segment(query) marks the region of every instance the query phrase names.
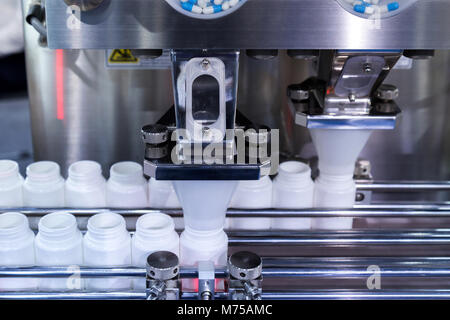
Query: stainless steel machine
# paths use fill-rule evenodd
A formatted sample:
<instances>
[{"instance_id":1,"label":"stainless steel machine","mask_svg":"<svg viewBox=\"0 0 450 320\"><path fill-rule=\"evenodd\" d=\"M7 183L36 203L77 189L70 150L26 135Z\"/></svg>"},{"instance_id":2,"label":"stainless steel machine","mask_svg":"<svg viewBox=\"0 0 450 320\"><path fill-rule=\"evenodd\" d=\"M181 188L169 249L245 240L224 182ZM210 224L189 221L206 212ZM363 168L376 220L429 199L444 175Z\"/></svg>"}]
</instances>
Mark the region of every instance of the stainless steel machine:
<instances>
[{"instance_id":1,"label":"stainless steel machine","mask_svg":"<svg viewBox=\"0 0 450 320\"><path fill-rule=\"evenodd\" d=\"M178 259L165 251L149 256L147 269L129 268L82 268L80 274L87 277L118 276L147 278L147 292L0 293L0 298L69 299L242 299L450 299L450 287L450 117L450 2L445 0L398 1L399 7L368 16L342 0L248 0L239 2L235 9L206 17L177 8L178 1L146 0L23 0L28 77L35 160L56 160L64 171L74 161L88 159L99 161L105 168L122 159L143 162L146 175L165 180L255 180L273 164L270 160L249 164L227 164L227 156L238 157L233 139L225 131L252 128L280 129L280 159L301 159L317 169L317 156L308 131L316 129L374 131L355 164L355 177L357 184L356 206L346 209L258 210L227 210L228 218L249 217L355 217L353 230L337 231L229 231L230 258L227 268L212 270L202 265L196 269L180 268ZM231 154L224 153L222 164L186 163L183 155L176 164L169 156L168 137L177 129L186 129L190 138L178 137L172 142L185 150L207 142L220 143ZM0 268L0 277L64 277L71 273L63 268L37 268ZM143 208L139 210L120 210L131 227L141 213L160 211L180 218L182 211ZM199 278L199 292L183 292L179 279ZM86 227L86 218L99 211L71 208L82 228ZM204 284L219 278L227 278L228 290L216 292L215 288ZM49 210L20 207L34 222ZM371 284L373 277L381 279L381 286Z\"/></svg>"}]
</instances>

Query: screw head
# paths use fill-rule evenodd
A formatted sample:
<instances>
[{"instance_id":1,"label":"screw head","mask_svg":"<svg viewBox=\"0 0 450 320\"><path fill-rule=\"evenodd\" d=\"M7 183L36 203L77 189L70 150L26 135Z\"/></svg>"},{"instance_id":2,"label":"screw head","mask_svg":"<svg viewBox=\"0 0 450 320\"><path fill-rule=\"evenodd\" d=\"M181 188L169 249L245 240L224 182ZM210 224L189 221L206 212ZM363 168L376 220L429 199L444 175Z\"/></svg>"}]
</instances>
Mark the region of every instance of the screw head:
<instances>
[{"instance_id":1,"label":"screw head","mask_svg":"<svg viewBox=\"0 0 450 320\"><path fill-rule=\"evenodd\" d=\"M146 144L152 144L154 145L164 143L168 141L169 133L168 129L166 126L158 124L154 124L156 125L147 125L143 127L141 131L143 138L143 139Z\"/></svg>"},{"instance_id":2,"label":"screw head","mask_svg":"<svg viewBox=\"0 0 450 320\"><path fill-rule=\"evenodd\" d=\"M372 65L369 63L365 63L367 64L364 64L363 68L365 73L369 73L372 72Z\"/></svg>"},{"instance_id":3,"label":"screw head","mask_svg":"<svg viewBox=\"0 0 450 320\"><path fill-rule=\"evenodd\" d=\"M351 102L355 102L356 100L356 95L354 93L350 93L348 97L349 101Z\"/></svg>"},{"instance_id":4,"label":"screw head","mask_svg":"<svg viewBox=\"0 0 450 320\"><path fill-rule=\"evenodd\" d=\"M376 93L376 97L382 100L387 101L391 101L397 99L399 95L399 91L397 87L393 85L389 84L383 84L377 89Z\"/></svg>"},{"instance_id":5,"label":"screw head","mask_svg":"<svg viewBox=\"0 0 450 320\"><path fill-rule=\"evenodd\" d=\"M207 59L203 59L205 60L202 60L201 64L203 69L206 70L210 67L210 61Z\"/></svg>"}]
</instances>

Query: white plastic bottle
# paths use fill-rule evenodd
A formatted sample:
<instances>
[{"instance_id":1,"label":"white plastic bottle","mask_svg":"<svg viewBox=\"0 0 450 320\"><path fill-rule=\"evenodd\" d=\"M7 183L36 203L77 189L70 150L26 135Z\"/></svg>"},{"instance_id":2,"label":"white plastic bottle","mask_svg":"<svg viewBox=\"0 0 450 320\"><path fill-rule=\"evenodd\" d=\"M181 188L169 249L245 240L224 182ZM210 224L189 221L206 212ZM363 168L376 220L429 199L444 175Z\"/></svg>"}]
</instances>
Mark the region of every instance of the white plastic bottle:
<instances>
[{"instance_id":1,"label":"white plastic bottle","mask_svg":"<svg viewBox=\"0 0 450 320\"><path fill-rule=\"evenodd\" d=\"M240 181L233 195L230 205L231 208L240 209L267 209L272 207L272 181L269 176L265 176L260 179L252 181ZM271 218L259 218L253 217L251 218L234 218L230 219L229 228L233 230L268 230L271 226Z\"/></svg>"},{"instance_id":2,"label":"white plastic bottle","mask_svg":"<svg viewBox=\"0 0 450 320\"><path fill-rule=\"evenodd\" d=\"M143 169L141 165L136 162L120 162L113 165L110 169L110 176L106 186L106 203L108 207L119 208L144 208L148 206L147 186L147 182L143 175Z\"/></svg>"},{"instance_id":3,"label":"white plastic bottle","mask_svg":"<svg viewBox=\"0 0 450 320\"><path fill-rule=\"evenodd\" d=\"M149 201L149 208L170 209L174 209L181 208L181 206L174 188L172 181L155 180L154 178L150 178L148 183ZM184 229L184 217L177 218L179 217L173 219L177 229Z\"/></svg>"},{"instance_id":4,"label":"white plastic bottle","mask_svg":"<svg viewBox=\"0 0 450 320\"><path fill-rule=\"evenodd\" d=\"M339 208L344 209L352 208L355 202L356 192L356 186L352 176L334 175L321 174L315 181L315 187L314 206L317 208ZM312 222L312 229L318 229L333 230L350 229L352 228L353 218L349 217L335 217L331 218L314 218Z\"/></svg>"},{"instance_id":5,"label":"white plastic bottle","mask_svg":"<svg viewBox=\"0 0 450 320\"><path fill-rule=\"evenodd\" d=\"M83 264L82 239L82 235L78 227L76 219L72 214L62 211L48 214L41 218L38 225L39 231L35 239L35 244L36 264L40 266L62 266L67 267L74 271ZM82 283L80 277L74 276L69 278L58 279L44 278L39 281L39 286L40 290L47 290L51 291L56 290L71 290L82 289Z\"/></svg>"},{"instance_id":6,"label":"white plastic bottle","mask_svg":"<svg viewBox=\"0 0 450 320\"><path fill-rule=\"evenodd\" d=\"M9 160L0 160L0 207L6 208L21 207L23 206L23 197L22 188L24 179L19 172L19 167L17 162Z\"/></svg>"},{"instance_id":7,"label":"white plastic bottle","mask_svg":"<svg viewBox=\"0 0 450 320\"><path fill-rule=\"evenodd\" d=\"M6 213L0 214L0 266L6 267L4 266L16 267L21 266L26 267L35 265L34 240L35 237L33 231L30 229L28 220L26 216L20 213L14 212L8 212ZM0 291L12 291L33 290L37 289L37 279L27 278L29 279L19 278L0 278Z\"/></svg>"},{"instance_id":8,"label":"white plastic bottle","mask_svg":"<svg viewBox=\"0 0 450 320\"><path fill-rule=\"evenodd\" d=\"M205 231L199 231L186 227L180 237L180 264L183 266L197 266L198 262L203 261L212 261L216 267L224 267L227 265L228 243L228 238L225 232L221 229ZM185 279L183 282L183 288L189 291L191 290L195 290L196 286L195 281ZM217 286L219 289L224 285L218 282Z\"/></svg>"},{"instance_id":9,"label":"white plastic bottle","mask_svg":"<svg viewBox=\"0 0 450 320\"><path fill-rule=\"evenodd\" d=\"M66 207L70 207L97 208L106 206L106 181L102 174L101 166L97 162L91 161L80 161L70 165L68 172L68 178L65 187Z\"/></svg>"},{"instance_id":10,"label":"white plastic bottle","mask_svg":"<svg viewBox=\"0 0 450 320\"><path fill-rule=\"evenodd\" d=\"M137 220L136 227L136 231L132 239L132 265L138 267L145 267L146 265L147 257L152 253L158 251L169 251L179 256L179 236L174 227L174 221L170 216L160 213L151 213L142 216ZM134 279L134 289L145 289L145 279Z\"/></svg>"},{"instance_id":11,"label":"white plastic bottle","mask_svg":"<svg viewBox=\"0 0 450 320\"><path fill-rule=\"evenodd\" d=\"M280 209L294 209L313 208L314 184L311 177L311 169L307 164L295 161L289 161L280 164L278 174L274 180L273 185L273 207ZM311 218L275 218L272 221L272 228L282 230L306 230L311 228Z\"/></svg>"},{"instance_id":12,"label":"white plastic bottle","mask_svg":"<svg viewBox=\"0 0 450 320\"><path fill-rule=\"evenodd\" d=\"M49 161L41 161L32 164L27 167L27 176L24 183L23 188L24 205L28 207L44 207L51 208L64 207L65 203L64 188L65 182L60 173L60 168L57 163Z\"/></svg>"},{"instance_id":13,"label":"white plastic bottle","mask_svg":"<svg viewBox=\"0 0 450 320\"><path fill-rule=\"evenodd\" d=\"M178 198L173 186L172 181L157 180L153 178L150 178L149 183L149 206L152 208L168 208L166 209L175 208L181 208Z\"/></svg>"},{"instance_id":14,"label":"white plastic bottle","mask_svg":"<svg viewBox=\"0 0 450 320\"><path fill-rule=\"evenodd\" d=\"M131 238L129 233L126 228L126 224L124 219L121 215L110 212L103 212L93 216L88 220L87 231L83 240L83 248L84 264L88 266L99 267L118 267L131 265ZM117 278L86 279L86 285L87 289L104 291L119 290L126 290L131 288L131 279L121 277Z\"/></svg>"},{"instance_id":15,"label":"white plastic bottle","mask_svg":"<svg viewBox=\"0 0 450 320\"><path fill-rule=\"evenodd\" d=\"M316 180L315 184L316 188L314 197L315 207L324 208L352 208L355 202L355 197L356 191L353 179L355 164L358 156L368 140L372 132L371 130L319 129L311 129L310 131L319 159L318 167L320 172L320 176ZM315 229L351 229L353 220L351 217L340 217L336 218L314 218L311 226Z\"/></svg>"}]
</instances>

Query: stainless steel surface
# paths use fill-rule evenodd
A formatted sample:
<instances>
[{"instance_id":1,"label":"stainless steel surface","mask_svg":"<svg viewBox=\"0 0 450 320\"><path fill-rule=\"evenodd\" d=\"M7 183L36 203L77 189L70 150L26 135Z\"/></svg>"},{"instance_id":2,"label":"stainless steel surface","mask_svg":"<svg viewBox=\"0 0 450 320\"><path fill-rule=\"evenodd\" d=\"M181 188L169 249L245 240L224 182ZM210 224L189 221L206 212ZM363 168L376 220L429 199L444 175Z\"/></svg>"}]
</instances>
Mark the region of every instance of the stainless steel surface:
<instances>
[{"instance_id":1,"label":"stainless steel surface","mask_svg":"<svg viewBox=\"0 0 450 320\"><path fill-rule=\"evenodd\" d=\"M356 181L358 190L386 191L395 192L414 192L427 191L431 192L436 191L450 191L450 181L438 181L434 182L420 181L377 181L366 183Z\"/></svg>"},{"instance_id":2,"label":"stainless steel surface","mask_svg":"<svg viewBox=\"0 0 450 320\"><path fill-rule=\"evenodd\" d=\"M397 116L395 115L374 116L364 115L312 115L301 112L296 112L295 119L296 124L311 129L340 129L359 130L363 129L374 130L391 130L395 128L397 120Z\"/></svg>"},{"instance_id":3,"label":"stainless steel surface","mask_svg":"<svg viewBox=\"0 0 450 320\"><path fill-rule=\"evenodd\" d=\"M401 180L405 181L432 180L450 180L450 127L449 123L450 111L448 107L450 103L450 51L437 51L435 57L429 60L415 60L411 70L393 70L385 81L399 87L400 95L396 101L402 110L396 129L392 132L382 131L373 133L360 157L371 161L372 167L372 174L375 180ZM450 199L448 193L436 193L427 195L419 194L405 199L400 195L391 196L381 195L382 199L386 200L395 198L399 200L444 201ZM374 200L380 200L379 196Z\"/></svg>"},{"instance_id":4,"label":"stainless steel surface","mask_svg":"<svg viewBox=\"0 0 450 320\"><path fill-rule=\"evenodd\" d=\"M98 7L104 0L64 0L65 3L70 6L75 6L79 7L82 11L87 11L92 10Z\"/></svg>"},{"instance_id":5,"label":"stainless steel surface","mask_svg":"<svg viewBox=\"0 0 450 320\"><path fill-rule=\"evenodd\" d=\"M222 19L211 21L196 20L179 14L164 1L158 0L116 0L106 2L97 9L81 15L82 22L80 30L71 30L67 28L66 4L62 1L47 1L46 5L50 47L67 49L110 48L155 49L172 48L287 49L408 49L439 49L450 48L450 22L448 18L450 11L450 3L445 0L422 0L398 15L380 22L381 29L377 29L377 22L357 17L347 12L334 0L250 0L236 12ZM126 28L117 28L118 24L126 25ZM227 30L218 36L218 30Z\"/></svg>"},{"instance_id":6,"label":"stainless steel surface","mask_svg":"<svg viewBox=\"0 0 450 320\"><path fill-rule=\"evenodd\" d=\"M0 300L22 300L26 299L41 300L99 300L103 299L110 300L145 300L146 296L145 292L136 292L126 291L122 292L118 291L119 292L0 292Z\"/></svg>"},{"instance_id":7,"label":"stainless steel surface","mask_svg":"<svg viewBox=\"0 0 450 320\"><path fill-rule=\"evenodd\" d=\"M53 160L60 164L63 175L70 164L76 161L86 159L95 160L101 163L106 176L110 165L119 161L130 160L141 162L143 157L143 144L140 138L140 130L143 125L156 122L173 103L171 88L171 76L169 70L114 70L105 68L105 52L101 50L51 50L38 45L38 33L30 25L25 25L26 56L34 155L35 160ZM30 1L24 0L25 5Z\"/></svg>"},{"instance_id":8,"label":"stainless steel surface","mask_svg":"<svg viewBox=\"0 0 450 320\"><path fill-rule=\"evenodd\" d=\"M372 291L340 290L302 290L304 291L267 292L263 292L262 297L263 300L318 300L340 300L344 299L361 300L412 300L435 299L446 300L450 299L450 290L394 290ZM99 292L87 293L69 292L65 293L55 292L34 292L12 293L6 293L2 292L0 295L0 300L14 300L23 299L46 300L97 300L101 299L116 300L120 299L133 300L145 300L145 293L139 292ZM187 300L196 299L198 293L183 293L182 298ZM225 294L219 292L218 297L222 299L226 298Z\"/></svg>"},{"instance_id":9,"label":"stainless steel surface","mask_svg":"<svg viewBox=\"0 0 450 320\"><path fill-rule=\"evenodd\" d=\"M302 232L283 233L271 232L247 233L229 232L229 244L233 246L255 246L262 245L266 246L270 245L279 246L294 246L319 245L323 246L350 245L374 245L378 246L395 245L402 245L406 246L417 245L450 245L450 233L448 231L419 231L371 231L365 230L363 231L348 231L328 232L322 231L300 233Z\"/></svg>"},{"instance_id":10,"label":"stainless steel surface","mask_svg":"<svg viewBox=\"0 0 450 320\"><path fill-rule=\"evenodd\" d=\"M264 292L262 296L263 299L286 300L343 300L341 299L352 300L421 300L425 299L442 300L446 300L450 299L450 290L385 290L367 291L345 290L318 290L314 291L302 290L304 291L268 292Z\"/></svg>"}]
</instances>

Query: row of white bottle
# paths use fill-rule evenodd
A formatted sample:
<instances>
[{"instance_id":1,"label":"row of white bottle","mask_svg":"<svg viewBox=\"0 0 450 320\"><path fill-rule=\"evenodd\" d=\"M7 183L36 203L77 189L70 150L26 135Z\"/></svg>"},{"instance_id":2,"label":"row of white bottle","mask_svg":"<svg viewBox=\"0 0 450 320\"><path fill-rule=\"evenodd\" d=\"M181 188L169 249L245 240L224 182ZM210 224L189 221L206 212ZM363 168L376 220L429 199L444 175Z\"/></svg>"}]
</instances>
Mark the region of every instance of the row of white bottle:
<instances>
[{"instance_id":1,"label":"row of white bottle","mask_svg":"<svg viewBox=\"0 0 450 320\"><path fill-rule=\"evenodd\" d=\"M101 165L92 161L82 161L72 164L69 169L67 182L62 178L58 164L48 161L37 162L28 166L26 181L20 176L17 163L3 159L0 163L0 207L18 207L22 206L39 207L96 207L135 208L143 207L166 208L180 208L179 202L171 182L152 179L147 183L143 175L142 165L132 162L120 162L111 167L108 182L102 175ZM324 208L353 208L356 189L352 176L335 175L324 172L313 183L309 166L300 162L291 161L280 164L279 173L273 181L267 176L258 181L240 181L229 206L229 207L247 209L263 209L267 208L296 209L317 207ZM352 224L352 218L298 218L294 219L284 218L273 219L259 218L249 220L244 218L234 218L226 227L230 229L282 229L297 230L313 228L318 229L350 229ZM176 219L178 229L183 226L182 220Z\"/></svg>"},{"instance_id":2,"label":"row of white bottle","mask_svg":"<svg viewBox=\"0 0 450 320\"><path fill-rule=\"evenodd\" d=\"M56 162L46 161L37 162L28 166L26 170L26 180L20 175L18 164L10 160L0 160L0 207L47 207L51 208L66 207L94 208L99 207L130 208L150 207L163 208L180 207L178 202L171 181L158 181L151 179L149 183L144 177L142 165L132 162L120 162L113 165L110 169L110 177L107 182L102 173L102 167L95 161L80 161L73 164L69 167L67 181L61 175L59 166Z\"/></svg>"},{"instance_id":3,"label":"row of white bottle","mask_svg":"<svg viewBox=\"0 0 450 320\"><path fill-rule=\"evenodd\" d=\"M78 228L76 219L73 215L62 211L49 214L40 219L36 237L30 228L27 217L21 213L13 212L0 214L0 266L65 266L75 274L67 279L20 279L8 278L0 279L0 290L24 290L28 289L55 290L66 290L87 288L93 290L130 289L132 285L132 279L117 278L81 279L77 276L76 271L80 266L103 267L133 266L145 267L147 257L150 253L161 250L170 251L179 255L179 237L175 230L173 221L169 216L158 213L147 214L140 217L136 224L136 231L132 238L126 228L125 219L120 215L107 211L93 216L88 220L87 231L84 237ZM141 289L145 287L145 279L134 279L134 288Z\"/></svg>"},{"instance_id":4,"label":"row of white bottle","mask_svg":"<svg viewBox=\"0 0 450 320\"><path fill-rule=\"evenodd\" d=\"M317 178L314 183L311 177L311 170L309 166L303 163L294 161L280 163L279 172L273 181L267 176L255 181L240 181L229 207L240 209L265 209L269 208L288 209L327 208L352 208L355 201L356 188L352 177L348 179L344 177L323 174ZM322 229L351 229L353 218L273 218L235 218L229 220L229 229L261 230L268 229L289 230Z\"/></svg>"},{"instance_id":5,"label":"row of white bottle","mask_svg":"<svg viewBox=\"0 0 450 320\"><path fill-rule=\"evenodd\" d=\"M160 213L151 213L139 217L136 223L136 231L132 237L127 230L125 220L121 215L107 211L92 216L88 221L86 235L82 236L74 216L64 211L47 214L39 220L37 237L30 228L27 217L21 213L11 212L0 214L0 266L62 266L75 274L69 278L48 279L0 278L0 291L34 290L39 289L43 291L87 289L98 291L138 289L145 289L145 279L110 278L82 279L76 274L80 266L99 267L109 267L132 266L145 268L147 256L156 251L170 251L180 256L180 264L186 266L195 266L198 261L212 261L217 266L226 266L229 239L223 230L198 231L187 228L179 237L174 228L174 221L170 216Z\"/></svg>"}]
</instances>

